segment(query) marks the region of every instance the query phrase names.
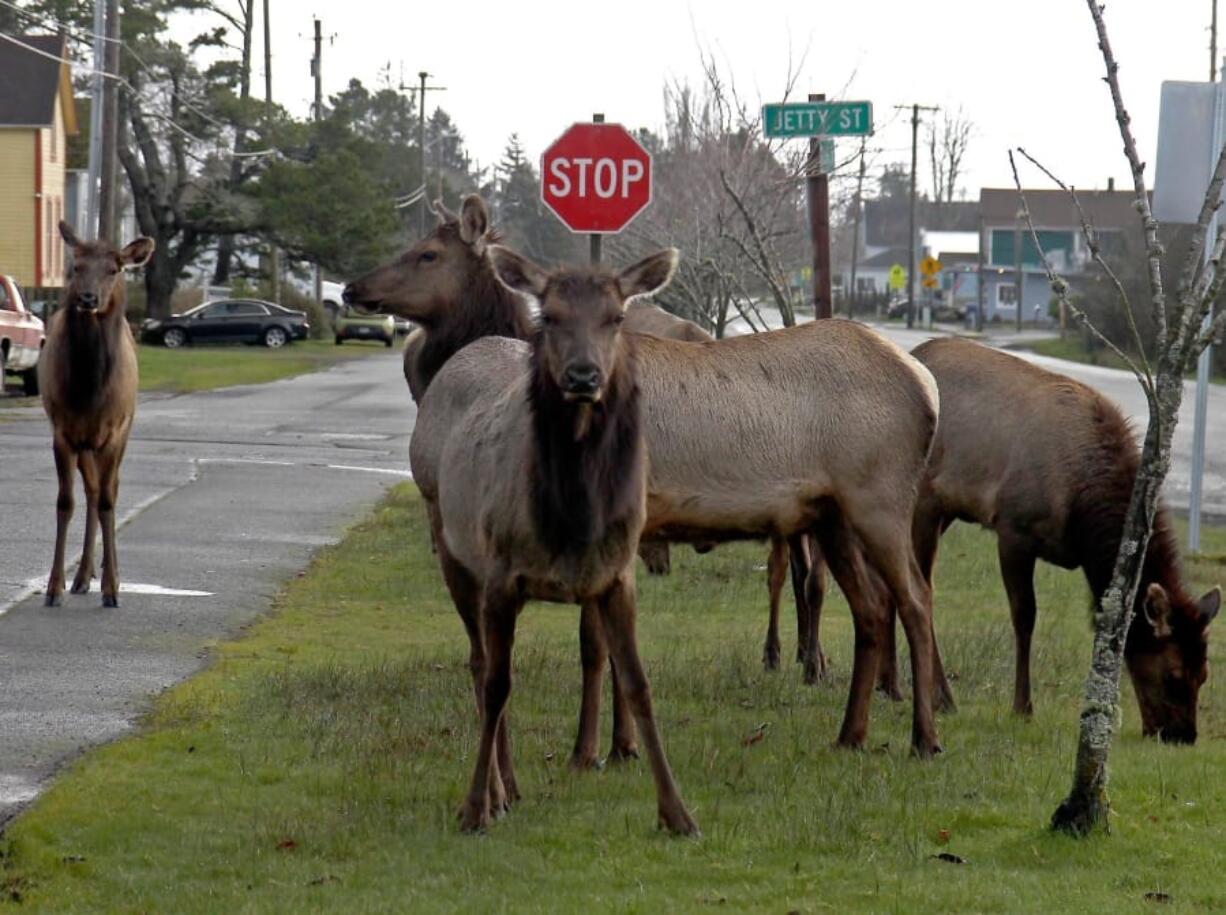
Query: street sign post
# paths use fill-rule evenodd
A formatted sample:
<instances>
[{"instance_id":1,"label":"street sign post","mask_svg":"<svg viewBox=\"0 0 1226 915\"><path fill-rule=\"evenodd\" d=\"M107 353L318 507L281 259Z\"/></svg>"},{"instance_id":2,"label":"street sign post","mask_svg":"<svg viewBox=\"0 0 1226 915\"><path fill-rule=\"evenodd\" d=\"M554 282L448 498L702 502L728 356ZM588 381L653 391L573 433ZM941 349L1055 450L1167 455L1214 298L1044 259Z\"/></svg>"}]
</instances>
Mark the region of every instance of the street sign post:
<instances>
[{"instance_id":1,"label":"street sign post","mask_svg":"<svg viewBox=\"0 0 1226 915\"><path fill-rule=\"evenodd\" d=\"M541 199L569 229L577 233L613 234L619 232L650 204L652 197L652 164L650 155L625 128L618 124L596 123L576 123L565 131L543 154L541 164Z\"/></svg>"},{"instance_id":2,"label":"street sign post","mask_svg":"<svg viewBox=\"0 0 1226 915\"><path fill-rule=\"evenodd\" d=\"M765 136L769 138L796 138L822 136L865 136L872 133L872 104L868 101L834 102L818 101L811 102L768 104L763 106L763 126Z\"/></svg>"}]
</instances>

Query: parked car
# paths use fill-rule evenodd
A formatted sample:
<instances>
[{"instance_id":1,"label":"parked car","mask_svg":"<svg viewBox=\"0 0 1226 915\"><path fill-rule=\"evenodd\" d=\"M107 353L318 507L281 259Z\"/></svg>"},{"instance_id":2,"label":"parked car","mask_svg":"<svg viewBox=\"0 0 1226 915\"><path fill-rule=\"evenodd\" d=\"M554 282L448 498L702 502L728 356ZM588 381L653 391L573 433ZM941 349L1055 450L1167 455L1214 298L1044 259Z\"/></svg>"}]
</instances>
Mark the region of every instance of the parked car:
<instances>
[{"instance_id":1,"label":"parked car","mask_svg":"<svg viewBox=\"0 0 1226 915\"><path fill-rule=\"evenodd\" d=\"M334 320L335 342L339 346L346 340L381 340L390 348L393 344L397 330L394 318L391 315L361 311L353 306L344 306Z\"/></svg>"},{"instance_id":2,"label":"parked car","mask_svg":"<svg viewBox=\"0 0 1226 915\"><path fill-rule=\"evenodd\" d=\"M161 343L171 349L190 344L207 344L238 342L258 344L274 349L308 336L310 326L305 313L264 301L252 299L224 299L204 303L181 314L172 315L165 319L146 319L141 326L141 338L143 342Z\"/></svg>"},{"instance_id":3,"label":"parked car","mask_svg":"<svg viewBox=\"0 0 1226 915\"><path fill-rule=\"evenodd\" d=\"M27 310L19 288L11 276L0 274L0 393L4 390L5 374L20 374L25 393L32 396L38 393L37 364L45 341L44 322Z\"/></svg>"}]
</instances>

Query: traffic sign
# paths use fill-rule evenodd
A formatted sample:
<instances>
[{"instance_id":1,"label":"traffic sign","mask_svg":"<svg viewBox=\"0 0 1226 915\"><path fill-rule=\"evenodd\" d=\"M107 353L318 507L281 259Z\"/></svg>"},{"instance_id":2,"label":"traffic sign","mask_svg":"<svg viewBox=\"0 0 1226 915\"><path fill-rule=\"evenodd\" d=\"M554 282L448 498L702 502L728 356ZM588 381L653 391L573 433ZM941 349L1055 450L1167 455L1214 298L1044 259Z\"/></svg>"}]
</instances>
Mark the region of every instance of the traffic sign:
<instances>
[{"instance_id":1,"label":"traffic sign","mask_svg":"<svg viewBox=\"0 0 1226 915\"><path fill-rule=\"evenodd\" d=\"M942 265L939 260L930 256L926 256L921 260L920 269L922 275L927 278L933 277L942 269Z\"/></svg>"},{"instance_id":2,"label":"traffic sign","mask_svg":"<svg viewBox=\"0 0 1226 915\"><path fill-rule=\"evenodd\" d=\"M905 287L907 278L906 271L901 264L895 264L890 267L888 278L888 285L891 290L900 290Z\"/></svg>"},{"instance_id":3,"label":"traffic sign","mask_svg":"<svg viewBox=\"0 0 1226 915\"><path fill-rule=\"evenodd\" d=\"M769 138L788 138L822 136L864 136L872 133L872 103L868 101L848 102L811 102L768 104L763 106L763 122L765 136Z\"/></svg>"},{"instance_id":4,"label":"traffic sign","mask_svg":"<svg viewBox=\"0 0 1226 915\"><path fill-rule=\"evenodd\" d=\"M935 289L939 287L939 283L935 276L927 276L923 278L922 283L923 288L930 289Z\"/></svg>"},{"instance_id":5,"label":"traffic sign","mask_svg":"<svg viewBox=\"0 0 1226 915\"><path fill-rule=\"evenodd\" d=\"M609 234L619 232L651 203L652 195L652 177L651 156L622 125L601 123L576 123L564 132L543 154L541 168L542 177L541 200L574 232Z\"/></svg>"}]
</instances>

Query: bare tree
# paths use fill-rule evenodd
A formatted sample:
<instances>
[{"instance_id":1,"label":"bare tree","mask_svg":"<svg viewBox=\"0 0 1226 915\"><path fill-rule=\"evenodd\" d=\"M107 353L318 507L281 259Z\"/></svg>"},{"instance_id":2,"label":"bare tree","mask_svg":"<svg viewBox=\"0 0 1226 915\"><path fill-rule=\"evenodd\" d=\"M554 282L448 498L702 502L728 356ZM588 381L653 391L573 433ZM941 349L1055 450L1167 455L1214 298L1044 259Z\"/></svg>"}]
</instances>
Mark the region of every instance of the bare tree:
<instances>
[{"instance_id":1,"label":"bare tree","mask_svg":"<svg viewBox=\"0 0 1226 915\"><path fill-rule=\"evenodd\" d=\"M939 122L935 122L927 127L927 138L931 169L933 200L938 204L954 201L958 189L958 183L962 175L963 161L975 129L973 122L960 107L956 112L943 111Z\"/></svg>"},{"instance_id":2,"label":"bare tree","mask_svg":"<svg viewBox=\"0 0 1226 915\"><path fill-rule=\"evenodd\" d=\"M1052 828L1080 835L1108 827L1107 764L1117 718L1124 643L1132 621L1137 593L1164 482L1170 466L1172 442L1182 398L1184 375L1207 345L1226 328L1226 313L1221 314L1207 327L1203 325L1226 280L1222 264L1226 251L1226 234L1219 233L1206 260L1205 249L1209 225L1220 203L1226 168L1226 146L1219 155L1179 277L1173 301L1169 306L1161 270L1163 252L1145 185L1144 171L1118 84L1118 69L1098 0L1086 0L1097 32L1117 121L1134 183L1135 203L1145 234L1151 319L1156 332L1155 365L1148 361L1134 322L1131 326L1138 345L1136 357L1129 357L1097 330L1069 297L1069 287L1043 256L1053 291L1074 316L1128 363L1146 395L1150 412L1140 462L1110 583L1094 613L1095 631L1091 668L1086 680L1072 790L1053 815ZM1097 236L1082 214L1083 229L1091 255L1116 287L1122 306L1131 314L1125 289L1102 256ZM1033 240L1039 242L1014 164L1014 178ZM1076 201L1075 191L1061 183Z\"/></svg>"}]
</instances>

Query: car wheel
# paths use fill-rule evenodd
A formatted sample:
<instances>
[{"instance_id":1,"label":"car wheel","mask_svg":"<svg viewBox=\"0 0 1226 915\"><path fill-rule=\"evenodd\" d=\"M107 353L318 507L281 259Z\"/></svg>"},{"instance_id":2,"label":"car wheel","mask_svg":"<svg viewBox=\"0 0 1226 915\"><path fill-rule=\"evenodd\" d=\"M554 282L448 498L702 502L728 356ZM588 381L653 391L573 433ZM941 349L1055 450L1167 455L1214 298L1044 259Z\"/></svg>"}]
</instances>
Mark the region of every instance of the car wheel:
<instances>
[{"instance_id":1,"label":"car wheel","mask_svg":"<svg viewBox=\"0 0 1226 915\"><path fill-rule=\"evenodd\" d=\"M183 347L187 342L187 334L182 328L173 327L166 330L163 335L163 344L168 348L174 349Z\"/></svg>"},{"instance_id":2,"label":"car wheel","mask_svg":"<svg viewBox=\"0 0 1226 915\"><path fill-rule=\"evenodd\" d=\"M23 383L24 393L28 396L37 396L39 393L38 367L34 367L23 372Z\"/></svg>"},{"instance_id":3,"label":"car wheel","mask_svg":"<svg viewBox=\"0 0 1226 915\"><path fill-rule=\"evenodd\" d=\"M272 349L280 348L286 344L289 339L287 333L283 328L274 326L267 329L263 335L263 342L266 347Z\"/></svg>"},{"instance_id":4,"label":"car wheel","mask_svg":"<svg viewBox=\"0 0 1226 915\"><path fill-rule=\"evenodd\" d=\"M385 338L384 343L385 341L385 346L389 348L393 346L394 341L394 337L389 338Z\"/></svg>"}]
</instances>

